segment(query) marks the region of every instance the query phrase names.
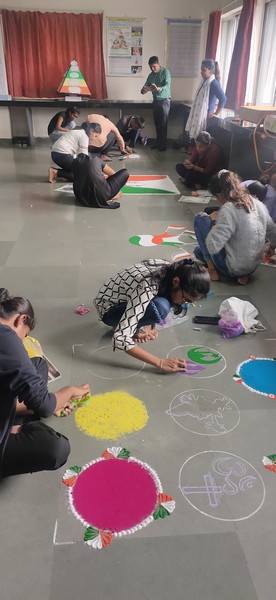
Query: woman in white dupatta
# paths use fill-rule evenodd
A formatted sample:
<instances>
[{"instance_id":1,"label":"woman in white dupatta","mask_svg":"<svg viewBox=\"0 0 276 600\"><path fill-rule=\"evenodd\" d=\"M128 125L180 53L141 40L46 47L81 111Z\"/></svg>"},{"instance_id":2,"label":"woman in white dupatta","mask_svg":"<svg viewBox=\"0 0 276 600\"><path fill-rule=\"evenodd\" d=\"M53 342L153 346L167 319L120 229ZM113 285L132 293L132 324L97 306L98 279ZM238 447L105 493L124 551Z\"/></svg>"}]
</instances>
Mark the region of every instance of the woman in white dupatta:
<instances>
[{"instance_id":1,"label":"woman in white dupatta","mask_svg":"<svg viewBox=\"0 0 276 600\"><path fill-rule=\"evenodd\" d=\"M203 59L201 66L201 71L202 79L196 93L185 128L189 135L190 139L196 139L200 131L206 130L207 122L213 117L217 117L224 106L227 99L218 80L216 79L215 74L216 65L214 60L210 59Z\"/></svg>"}]
</instances>

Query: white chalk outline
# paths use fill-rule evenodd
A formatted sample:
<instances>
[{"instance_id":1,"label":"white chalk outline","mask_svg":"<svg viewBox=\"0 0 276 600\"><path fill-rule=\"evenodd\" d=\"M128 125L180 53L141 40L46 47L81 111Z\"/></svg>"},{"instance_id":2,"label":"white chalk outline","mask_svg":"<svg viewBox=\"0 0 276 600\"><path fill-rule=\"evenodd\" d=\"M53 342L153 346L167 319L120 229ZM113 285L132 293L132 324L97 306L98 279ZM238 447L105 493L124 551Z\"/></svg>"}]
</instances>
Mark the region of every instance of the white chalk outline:
<instances>
[{"instance_id":1,"label":"white chalk outline","mask_svg":"<svg viewBox=\"0 0 276 600\"><path fill-rule=\"evenodd\" d=\"M166 357L166 358L170 358L170 354L176 350L187 347L191 348L202 347L211 350L217 354L220 354L225 364L221 371L213 375L199 376L196 375L190 376L194 379L204 379L211 378L215 377L219 375L226 369L227 365L226 359L225 358L221 353L214 349L210 347L203 344L199 345L199 344L195 345L191 344L185 344L187 345L182 345L175 347L171 350L169 352ZM206 362L206 366L208 367L209 366ZM181 374L181 371L178 371L179 374ZM189 374L185 375L189 377ZM203 364L205 363L201 363L199 364Z\"/></svg>"},{"instance_id":2,"label":"white chalk outline","mask_svg":"<svg viewBox=\"0 0 276 600\"><path fill-rule=\"evenodd\" d=\"M178 394L171 400L169 410L172 411L172 404L175 399L179 396L186 393L199 392L212 392L221 396L222 396L231 402L235 407L237 411L238 415L238 420L236 424L230 429L226 431L222 432L214 433L208 432L204 433L198 432L183 426L178 422L174 416L167 411L166 412L175 422L178 425L185 430L193 433L197 435L206 436L214 436L223 435L232 432L240 423L240 419L241 417L239 409L235 402L227 396L219 392L213 390L199 389L194 389L190 390L186 390Z\"/></svg>"},{"instance_id":3,"label":"white chalk outline","mask_svg":"<svg viewBox=\"0 0 276 600\"><path fill-rule=\"evenodd\" d=\"M197 453L188 458L183 464L180 470L179 475L179 481L178 486L180 490L182 495L192 507L200 513L210 518L221 521L234 522L238 521L242 521L250 518L256 514L260 510L264 503L266 495L266 490L265 485L263 479L253 465L244 459L239 456L232 453L218 450L209 450ZM228 455L236 458L244 462L252 468L258 476L262 484L263 488L263 497L261 502L258 508L254 511L245 517L229 519L215 516L209 514L201 510L194 505L187 497L182 491L181 481L181 477L182 471L186 464L191 460L196 457L207 453Z\"/></svg>"},{"instance_id":4,"label":"white chalk outline","mask_svg":"<svg viewBox=\"0 0 276 600\"><path fill-rule=\"evenodd\" d=\"M87 367L88 372L99 378L106 380L115 380L117 381L121 379L127 379L135 376L141 372L144 368L145 364L143 361L141 368L140 368L136 371L126 376L119 376L117 377L113 375L109 377L102 376L97 374L93 371ZM107 346L102 346L93 351L92 354L94 354L100 350L107 348L110 349L110 345L105 345ZM81 346L85 346L85 343L84 345ZM114 369L116 368L115 366Z\"/></svg>"}]
</instances>

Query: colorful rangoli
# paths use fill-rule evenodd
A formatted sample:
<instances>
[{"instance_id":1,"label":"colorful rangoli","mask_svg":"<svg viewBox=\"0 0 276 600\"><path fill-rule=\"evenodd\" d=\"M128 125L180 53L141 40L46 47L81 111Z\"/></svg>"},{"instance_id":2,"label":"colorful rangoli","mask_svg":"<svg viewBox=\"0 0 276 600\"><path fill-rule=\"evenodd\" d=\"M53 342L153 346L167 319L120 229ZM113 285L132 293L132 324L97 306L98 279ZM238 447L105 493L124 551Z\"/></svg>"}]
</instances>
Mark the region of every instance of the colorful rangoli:
<instances>
[{"instance_id":1,"label":"colorful rangoli","mask_svg":"<svg viewBox=\"0 0 276 600\"><path fill-rule=\"evenodd\" d=\"M241 383L252 391L270 397L268 398L276 399L276 358L259 358L251 355L248 360L242 363L238 366L236 374L233 377L236 382Z\"/></svg>"},{"instance_id":2,"label":"colorful rangoli","mask_svg":"<svg viewBox=\"0 0 276 600\"><path fill-rule=\"evenodd\" d=\"M84 539L85 544L96 549L107 547L114 539L133 533L145 527L155 520L169 516L175 508L175 503L172 497L163 493L162 486L157 474L149 465L130 456L130 452L124 448L112 447L104 451L101 457L81 467L75 466L67 469L63 477L63 482L68 488L69 505L73 514L86 528Z\"/></svg>"}]
</instances>

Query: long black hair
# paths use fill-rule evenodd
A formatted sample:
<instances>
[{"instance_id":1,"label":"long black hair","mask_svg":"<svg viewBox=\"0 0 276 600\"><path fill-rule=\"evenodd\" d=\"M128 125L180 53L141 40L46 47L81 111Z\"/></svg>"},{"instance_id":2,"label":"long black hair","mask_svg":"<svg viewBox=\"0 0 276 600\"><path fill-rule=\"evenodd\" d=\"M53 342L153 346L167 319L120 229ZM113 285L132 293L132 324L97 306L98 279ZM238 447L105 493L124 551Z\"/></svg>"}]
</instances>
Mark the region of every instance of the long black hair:
<instances>
[{"instance_id":1,"label":"long black hair","mask_svg":"<svg viewBox=\"0 0 276 600\"><path fill-rule=\"evenodd\" d=\"M206 297L210 288L210 279L207 269L202 264L197 262L192 259L183 259L181 260L166 264L152 271L152 282L158 285L158 295L171 299L171 293L173 289L173 279L178 276L180 289L195 298L202 299ZM149 260L144 260L143 262L150 270L152 266L152 262Z\"/></svg>"},{"instance_id":2,"label":"long black hair","mask_svg":"<svg viewBox=\"0 0 276 600\"><path fill-rule=\"evenodd\" d=\"M32 330L35 325L35 320L34 311L32 305L28 299L21 297L11 296L6 288L0 288L0 318L8 320L16 314L20 316L25 314L25 324Z\"/></svg>"}]
</instances>

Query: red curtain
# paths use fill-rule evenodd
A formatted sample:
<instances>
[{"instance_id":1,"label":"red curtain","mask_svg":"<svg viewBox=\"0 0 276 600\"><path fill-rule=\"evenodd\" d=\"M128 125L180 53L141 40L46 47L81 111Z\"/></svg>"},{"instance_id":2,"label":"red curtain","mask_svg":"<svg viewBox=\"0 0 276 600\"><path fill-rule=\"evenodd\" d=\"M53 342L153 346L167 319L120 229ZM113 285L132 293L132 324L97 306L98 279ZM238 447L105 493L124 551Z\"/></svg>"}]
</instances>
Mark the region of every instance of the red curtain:
<instances>
[{"instance_id":1,"label":"red curtain","mask_svg":"<svg viewBox=\"0 0 276 600\"><path fill-rule=\"evenodd\" d=\"M215 60L216 56L217 47L220 27L221 17L221 11L217 11L210 14L209 18L208 29L206 47L205 57Z\"/></svg>"},{"instance_id":2,"label":"red curtain","mask_svg":"<svg viewBox=\"0 0 276 600\"><path fill-rule=\"evenodd\" d=\"M14 11L2 10L5 56L9 93L14 97L28 97L32 98L57 97L57 89L64 75L69 69L71 60L75 59L78 63L81 72L91 92L92 97L96 99L106 98L107 94L103 53L102 34L103 14L50 13Z\"/></svg>"},{"instance_id":3,"label":"red curtain","mask_svg":"<svg viewBox=\"0 0 276 600\"><path fill-rule=\"evenodd\" d=\"M230 108L234 110L239 110L240 106L244 104L246 90L248 67L249 61L251 40L254 14L255 0L243 0L243 7L241 13L233 52L230 67L226 91L227 100L226 107Z\"/></svg>"}]
</instances>

